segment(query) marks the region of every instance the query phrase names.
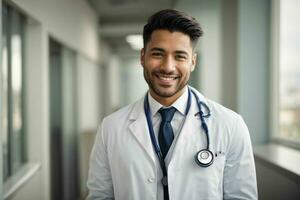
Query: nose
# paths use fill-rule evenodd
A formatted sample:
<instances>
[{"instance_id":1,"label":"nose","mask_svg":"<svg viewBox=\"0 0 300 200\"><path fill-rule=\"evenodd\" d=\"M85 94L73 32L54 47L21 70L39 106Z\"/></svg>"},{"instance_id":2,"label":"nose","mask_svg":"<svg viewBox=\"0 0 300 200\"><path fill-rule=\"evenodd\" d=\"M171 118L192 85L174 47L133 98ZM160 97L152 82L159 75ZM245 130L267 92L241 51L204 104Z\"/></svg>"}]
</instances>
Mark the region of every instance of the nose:
<instances>
[{"instance_id":1,"label":"nose","mask_svg":"<svg viewBox=\"0 0 300 200\"><path fill-rule=\"evenodd\" d=\"M176 63L173 57L171 56L166 56L163 63L162 64L162 69L167 73L173 72L174 71L176 67Z\"/></svg>"}]
</instances>

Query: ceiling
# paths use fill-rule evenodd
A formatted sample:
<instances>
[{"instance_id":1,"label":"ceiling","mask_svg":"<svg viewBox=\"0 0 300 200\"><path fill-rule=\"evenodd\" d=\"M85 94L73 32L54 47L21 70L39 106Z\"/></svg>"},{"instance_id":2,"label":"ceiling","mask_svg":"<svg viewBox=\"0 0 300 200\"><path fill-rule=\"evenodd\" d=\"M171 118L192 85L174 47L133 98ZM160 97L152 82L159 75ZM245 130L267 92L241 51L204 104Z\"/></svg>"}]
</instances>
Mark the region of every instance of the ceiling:
<instances>
[{"instance_id":1,"label":"ceiling","mask_svg":"<svg viewBox=\"0 0 300 200\"><path fill-rule=\"evenodd\" d=\"M91 6L97 13L99 17L99 24L101 37L111 46L114 51L118 53L131 51L135 53L127 43L125 37L130 34L142 34L143 27L146 22L148 17L157 11L162 9L169 8L173 8L177 1L178 0L87 0Z\"/></svg>"}]
</instances>

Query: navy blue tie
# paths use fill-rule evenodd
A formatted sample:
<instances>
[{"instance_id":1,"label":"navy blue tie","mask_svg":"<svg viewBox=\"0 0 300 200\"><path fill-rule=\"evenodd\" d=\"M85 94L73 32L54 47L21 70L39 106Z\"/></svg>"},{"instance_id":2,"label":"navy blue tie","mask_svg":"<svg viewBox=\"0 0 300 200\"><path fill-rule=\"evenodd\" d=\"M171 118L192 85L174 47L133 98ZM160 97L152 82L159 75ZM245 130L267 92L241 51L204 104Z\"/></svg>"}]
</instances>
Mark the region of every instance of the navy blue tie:
<instances>
[{"instance_id":1,"label":"navy blue tie","mask_svg":"<svg viewBox=\"0 0 300 200\"><path fill-rule=\"evenodd\" d=\"M158 112L161 114L162 120L160 126L158 138L159 143L163 156L163 158L165 158L171 145L174 138L173 130L171 125L171 121L175 113L176 109L177 108L171 107L169 108L160 109Z\"/></svg>"}]
</instances>

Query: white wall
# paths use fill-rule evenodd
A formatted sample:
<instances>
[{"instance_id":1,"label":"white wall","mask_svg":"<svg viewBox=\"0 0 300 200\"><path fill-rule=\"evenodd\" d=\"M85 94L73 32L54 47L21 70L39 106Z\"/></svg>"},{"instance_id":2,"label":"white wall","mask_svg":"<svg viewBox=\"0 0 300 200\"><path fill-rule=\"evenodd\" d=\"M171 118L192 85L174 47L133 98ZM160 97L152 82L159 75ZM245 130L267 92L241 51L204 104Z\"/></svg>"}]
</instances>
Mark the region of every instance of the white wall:
<instances>
[{"instance_id":1,"label":"white wall","mask_svg":"<svg viewBox=\"0 0 300 200\"><path fill-rule=\"evenodd\" d=\"M122 66L119 56L115 55L111 55L105 64L105 84L104 82L105 92L104 97L105 105L104 110L105 108L105 115L107 115L115 111L120 108L120 103L121 105L122 98L120 94L120 84L122 84L120 77L121 77L120 70Z\"/></svg>"},{"instance_id":2,"label":"white wall","mask_svg":"<svg viewBox=\"0 0 300 200\"><path fill-rule=\"evenodd\" d=\"M270 91L269 83L270 61L269 63L270 41L270 11L271 5L270 0L255 0L249 1L239 0L238 11L238 61L238 110L244 118L248 126L251 136L252 142L255 144L263 143L267 141L269 132L269 89Z\"/></svg>"},{"instance_id":3,"label":"white wall","mask_svg":"<svg viewBox=\"0 0 300 200\"><path fill-rule=\"evenodd\" d=\"M29 162L37 163L41 163L41 168L21 189L17 191L12 199L17 200L31 200L33 199L46 200L50 199L50 161L49 142L50 142L49 133L49 49L48 45L50 36L75 51L79 54L78 63L79 71L78 78L80 81L78 84L81 94L85 95L89 98L83 98L81 95L78 102L80 102L79 113L82 114L79 125L82 131L86 129L95 129L98 123L101 114L101 110L98 106L99 93L94 91L98 85L97 80L98 63L102 60L99 57L98 24L98 20L92 9L88 6L86 2L81 0L43 0L39 1L33 0L12 0L13 5L23 11L25 15L30 16L31 18L26 36L27 40L25 52L26 54L26 69L27 71L25 79L27 108L26 117L28 125L28 156ZM95 106L93 110L90 106Z\"/></svg>"},{"instance_id":4,"label":"white wall","mask_svg":"<svg viewBox=\"0 0 300 200\"><path fill-rule=\"evenodd\" d=\"M138 51L136 52L137 56L138 57L123 58L122 60L121 75L122 73L121 80L121 84L120 85L122 97L121 106L124 106L134 102L144 96L148 89L148 85L144 79L143 72L143 67L141 66L139 57L140 53Z\"/></svg>"},{"instance_id":5,"label":"white wall","mask_svg":"<svg viewBox=\"0 0 300 200\"><path fill-rule=\"evenodd\" d=\"M84 56L78 55L77 59L78 71L78 96L79 100L78 104L79 130L81 132L90 131L94 131L99 123L103 113L101 105L102 105L102 100L100 96L101 88L100 82L101 76L101 71L99 65L96 64L85 58Z\"/></svg>"},{"instance_id":6,"label":"white wall","mask_svg":"<svg viewBox=\"0 0 300 200\"><path fill-rule=\"evenodd\" d=\"M237 67L238 57L237 47L238 39L237 37L238 33L237 26L238 18L237 16L238 0L226 0L226 3L222 3L222 63L222 94L222 104L227 107L233 110L237 111L238 89L238 80L237 76L238 72L238 65Z\"/></svg>"}]
</instances>

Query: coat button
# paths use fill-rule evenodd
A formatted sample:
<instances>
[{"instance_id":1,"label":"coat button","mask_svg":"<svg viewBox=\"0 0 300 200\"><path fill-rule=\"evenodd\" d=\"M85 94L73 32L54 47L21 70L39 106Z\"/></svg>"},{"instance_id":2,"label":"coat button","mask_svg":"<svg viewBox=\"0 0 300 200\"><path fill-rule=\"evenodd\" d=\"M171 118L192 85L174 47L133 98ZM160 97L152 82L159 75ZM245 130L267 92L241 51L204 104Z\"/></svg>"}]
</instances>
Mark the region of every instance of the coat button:
<instances>
[{"instance_id":1,"label":"coat button","mask_svg":"<svg viewBox=\"0 0 300 200\"><path fill-rule=\"evenodd\" d=\"M150 183L154 183L155 182L155 178L148 178L148 182Z\"/></svg>"}]
</instances>

